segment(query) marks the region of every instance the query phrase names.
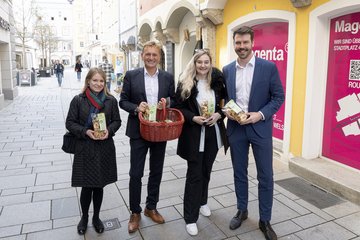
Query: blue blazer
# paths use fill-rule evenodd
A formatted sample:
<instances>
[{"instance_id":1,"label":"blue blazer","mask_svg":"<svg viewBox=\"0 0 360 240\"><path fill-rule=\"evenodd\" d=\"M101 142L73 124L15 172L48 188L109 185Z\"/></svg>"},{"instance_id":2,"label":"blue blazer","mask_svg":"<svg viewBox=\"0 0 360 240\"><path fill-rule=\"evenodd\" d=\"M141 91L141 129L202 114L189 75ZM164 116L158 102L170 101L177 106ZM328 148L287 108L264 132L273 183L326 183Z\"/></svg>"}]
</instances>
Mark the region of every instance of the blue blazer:
<instances>
[{"instance_id":1,"label":"blue blazer","mask_svg":"<svg viewBox=\"0 0 360 240\"><path fill-rule=\"evenodd\" d=\"M272 62L256 57L255 60L255 65L253 79L250 93L248 111L253 112L261 111L264 115L265 119L251 125L251 126L260 138L267 138L272 137L272 115L277 112L284 101L284 92L276 65ZM228 98L227 101L231 99L236 100L236 62L234 61L224 67L223 71ZM238 124L236 121L228 120L227 127L227 135L231 138L235 128Z\"/></svg>"},{"instance_id":2,"label":"blue blazer","mask_svg":"<svg viewBox=\"0 0 360 240\"><path fill-rule=\"evenodd\" d=\"M120 107L121 108L129 113L126 130L126 135L131 138L140 138L140 123L137 114L135 110L142 101L147 102L145 87L144 68L138 68L138 69L127 71L124 77L124 81L119 103ZM173 75L165 71L159 70L158 81L159 85L158 92L158 101L162 98L170 97L171 100L174 100L175 92L174 79Z\"/></svg>"}]
</instances>

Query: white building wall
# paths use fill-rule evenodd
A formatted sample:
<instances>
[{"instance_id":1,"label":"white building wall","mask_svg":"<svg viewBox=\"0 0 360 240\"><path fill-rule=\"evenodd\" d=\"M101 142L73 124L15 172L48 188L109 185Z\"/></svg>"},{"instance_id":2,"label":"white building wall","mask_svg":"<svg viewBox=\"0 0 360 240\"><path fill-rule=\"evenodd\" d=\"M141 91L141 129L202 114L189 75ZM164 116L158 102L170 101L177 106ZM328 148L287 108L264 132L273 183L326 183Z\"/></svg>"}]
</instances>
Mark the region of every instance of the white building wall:
<instances>
[{"instance_id":1,"label":"white building wall","mask_svg":"<svg viewBox=\"0 0 360 240\"><path fill-rule=\"evenodd\" d=\"M15 59L15 42L13 36L14 32L11 27L11 24L13 24L12 11L12 6L10 1L6 1L2 0L0 6L0 15L2 23L0 27L0 110L4 105L4 100L7 99L11 100L15 98L18 94L18 89L16 85L15 68L16 68Z\"/></svg>"},{"instance_id":2,"label":"white building wall","mask_svg":"<svg viewBox=\"0 0 360 240\"><path fill-rule=\"evenodd\" d=\"M75 61L74 57L73 38L73 27L72 5L69 4L69 2L61 0L54 0L50 1L44 0L35 0L34 2L37 6L41 15L43 16L43 20L51 26L54 31L55 38L59 41L58 48L54 51L50 57L50 61L53 60L58 60L55 57L62 61L67 65L73 65ZM38 58L39 60L42 56L41 50L39 50Z\"/></svg>"},{"instance_id":3,"label":"white building wall","mask_svg":"<svg viewBox=\"0 0 360 240\"><path fill-rule=\"evenodd\" d=\"M137 42L137 19L138 14L137 7L137 0L120 0L119 12L120 30L119 28L120 40L120 45L124 54L123 61L125 70L131 69L139 65L139 55L136 50ZM134 40L135 45L130 46L126 44L128 44L130 40Z\"/></svg>"}]
</instances>

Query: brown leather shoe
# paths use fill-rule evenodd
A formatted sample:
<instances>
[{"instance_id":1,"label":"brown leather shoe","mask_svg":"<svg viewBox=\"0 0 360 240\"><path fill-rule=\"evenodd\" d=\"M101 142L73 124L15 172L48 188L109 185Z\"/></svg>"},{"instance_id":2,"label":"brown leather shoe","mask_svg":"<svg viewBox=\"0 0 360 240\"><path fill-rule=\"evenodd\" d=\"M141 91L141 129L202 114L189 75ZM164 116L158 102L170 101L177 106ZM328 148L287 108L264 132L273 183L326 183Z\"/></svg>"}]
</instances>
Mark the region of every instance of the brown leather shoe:
<instances>
[{"instance_id":1,"label":"brown leather shoe","mask_svg":"<svg viewBox=\"0 0 360 240\"><path fill-rule=\"evenodd\" d=\"M128 231L129 233L133 233L137 231L139 228L139 224L141 217L140 213L134 213L130 215L130 217L128 225Z\"/></svg>"},{"instance_id":2,"label":"brown leather shoe","mask_svg":"<svg viewBox=\"0 0 360 240\"><path fill-rule=\"evenodd\" d=\"M151 218L152 220L153 221L160 224L164 223L165 221L161 214L155 209L154 210L150 210L146 208L145 207L144 215Z\"/></svg>"}]
</instances>

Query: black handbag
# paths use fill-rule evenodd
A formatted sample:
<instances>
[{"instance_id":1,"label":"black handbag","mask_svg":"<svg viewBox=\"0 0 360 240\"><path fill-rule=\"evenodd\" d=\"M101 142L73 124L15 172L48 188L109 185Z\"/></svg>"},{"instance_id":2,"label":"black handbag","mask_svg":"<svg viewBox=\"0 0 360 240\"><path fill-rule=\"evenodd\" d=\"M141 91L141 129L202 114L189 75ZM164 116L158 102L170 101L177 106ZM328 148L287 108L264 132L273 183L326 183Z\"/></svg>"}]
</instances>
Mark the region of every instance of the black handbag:
<instances>
[{"instance_id":1,"label":"black handbag","mask_svg":"<svg viewBox=\"0 0 360 240\"><path fill-rule=\"evenodd\" d=\"M66 132L63 137L63 142L62 149L64 152L73 154L75 153L75 149L77 142L76 136L69 132Z\"/></svg>"}]
</instances>

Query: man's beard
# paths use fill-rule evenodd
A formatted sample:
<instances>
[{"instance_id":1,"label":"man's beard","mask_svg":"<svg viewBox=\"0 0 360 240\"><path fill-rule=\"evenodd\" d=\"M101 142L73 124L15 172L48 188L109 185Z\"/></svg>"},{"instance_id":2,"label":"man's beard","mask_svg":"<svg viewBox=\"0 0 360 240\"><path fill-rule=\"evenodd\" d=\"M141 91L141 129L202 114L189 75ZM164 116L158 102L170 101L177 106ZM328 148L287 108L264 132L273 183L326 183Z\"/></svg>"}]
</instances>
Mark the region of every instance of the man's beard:
<instances>
[{"instance_id":1,"label":"man's beard","mask_svg":"<svg viewBox=\"0 0 360 240\"><path fill-rule=\"evenodd\" d=\"M249 56L251 52L250 49L245 48L241 48L243 49L240 49L236 51L239 58L241 59L245 59Z\"/></svg>"}]
</instances>

